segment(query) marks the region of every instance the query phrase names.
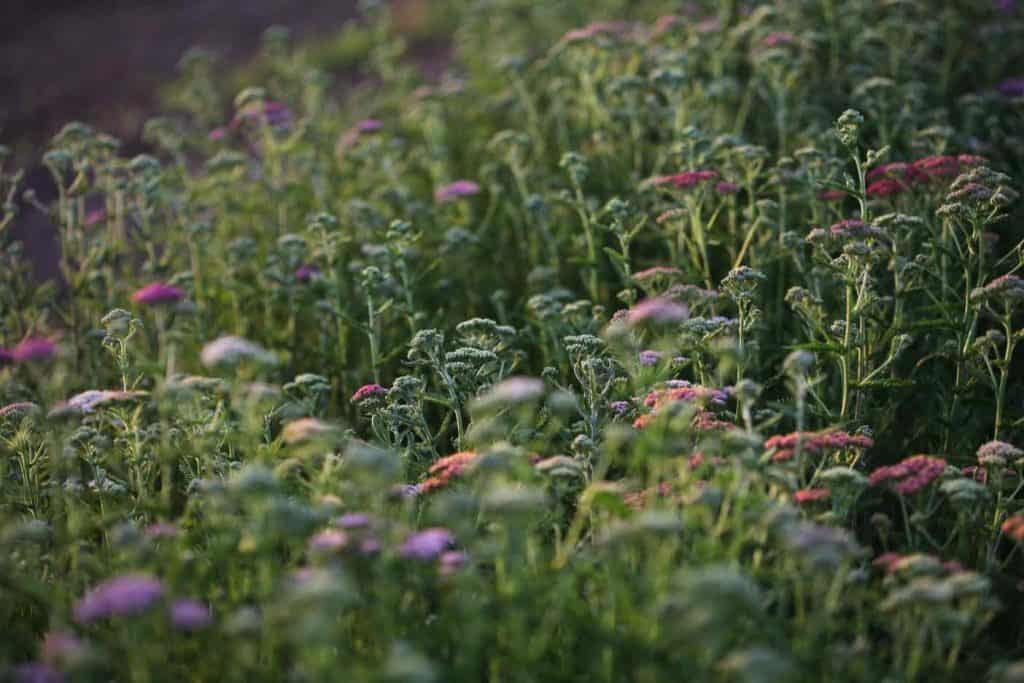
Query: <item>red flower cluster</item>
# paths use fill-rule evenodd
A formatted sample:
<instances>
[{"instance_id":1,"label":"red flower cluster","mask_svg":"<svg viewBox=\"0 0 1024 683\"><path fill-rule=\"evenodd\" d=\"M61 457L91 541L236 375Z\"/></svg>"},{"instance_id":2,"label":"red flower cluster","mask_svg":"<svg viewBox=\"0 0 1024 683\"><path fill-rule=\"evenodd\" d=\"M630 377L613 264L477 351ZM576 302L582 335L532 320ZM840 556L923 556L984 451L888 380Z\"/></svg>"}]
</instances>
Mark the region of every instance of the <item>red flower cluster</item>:
<instances>
[{"instance_id":1,"label":"red flower cluster","mask_svg":"<svg viewBox=\"0 0 1024 683\"><path fill-rule=\"evenodd\" d=\"M1024 542L1024 515L1013 515L1005 520L1001 526L1002 533L1008 537L1018 542Z\"/></svg>"},{"instance_id":2,"label":"red flower cluster","mask_svg":"<svg viewBox=\"0 0 1024 683\"><path fill-rule=\"evenodd\" d=\"M797 444L800 443L803 452L811 454L851 447L865 449L872 447L874 443L871 438L861 435L852 435L843 431L833 430L820 432L795 432L783 435L775 435L766 440L764 445L767 450L776 450L772 457L772 462L779 462L789 460L794 457Z\"/></svg>"},{"instance_id":3,"label":"red flower cluster","mask_svg":"<svg viewBox=\"0 0 1024 683\"><path fill-rule=\"evenodd\" d=\"M959 175L965 167L977 165L985 161L984 158L976 155L963 154L958 156L944 155L936 155L925 157L909 163L901 162L893 162L875 167L866 174L868 196L881 198L901 194L910 190L914 187L945 179L952 179Z\"/></svg>"},{"instance_id":4,"label":"red flower cluster","mask_svg":"<svg viewBox=\"0 0 1024 683\"><path fill-rule=\"evenodd\" d=\"M912 564L923 559L936 562L949 574L956 574L964 571L963 565L955 560L943 561L931 555L923 554L909 554L905 555L894 552L886 552L875 558L872 562L872 566L883 571L887 575L891 575Z\"/></svg>"},{"instance_id":5,"label":"red flower cluster","mask_svg":"<svg viewBox=\"0 0 1024 683\"><path fill-rule=\"evenodd\" d=\"M942 459L937 457L925 455L915 455L905 459L896 465L879 467L870 474L869 481L872 486L888 481L896 481L895 489L899 494L908 495L917 492L941 476L945 469L947 463Z\"/></svg>"},{"instance_id":6,"label":"red flower cluster","mask_svg":"<svg viewBox=\"0 0 1024 683\"><path fill-rule=\"evenodd\" d=\"M670 185L677 188L692 188L702 183L714 180L720 177L719 172L712 170L692 170L677 174L657 176L650 178L645 184L651 186L655 186Z\"/></svg>"},{"instance_id":7,"label":"red flower cluster","mask_svg":"<svg viewBox=\"0 0 1024 683\"><path fill-rule=\"evenodd\" d=\"M379 384L368 384L361 387L353 394L350 400L354 403L359 403L371 397L379 396L387 394L388 390Z\"/></svg>"},{"instance_id":8,"label":"red flower cluster","mask_svg":"<svg viewBox=\"0 0 1024 683\"><path fill-rule=\"evenodd\" d=\"M797 504L802 504L819 501L826 499L830 496L830 491L826 488L805 488L795 491L792 497Z\"/></svg>"},{"instance_id":9,"label":"red flower cluster","mask_svg":"<svg viewBox=\"0 0 1024 683\"><path fill-rule=\"evenodd\" d=\"M428 470L431 476L419 485L419 492L423 494L439 488L443 488L453 479L463 474L476 461L478 454L473 451L461 451L437 460Z\"/></svg>"}]
</instances>

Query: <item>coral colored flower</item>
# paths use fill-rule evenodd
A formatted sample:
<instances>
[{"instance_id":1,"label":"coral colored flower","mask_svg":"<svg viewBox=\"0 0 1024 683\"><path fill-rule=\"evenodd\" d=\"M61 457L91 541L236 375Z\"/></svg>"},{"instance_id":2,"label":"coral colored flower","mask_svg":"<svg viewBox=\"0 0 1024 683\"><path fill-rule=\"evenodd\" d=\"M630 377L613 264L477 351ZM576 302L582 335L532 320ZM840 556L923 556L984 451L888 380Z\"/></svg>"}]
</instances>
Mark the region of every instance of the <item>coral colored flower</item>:
<instances>
[{"instance_id":1,"label":"coral colored flower","mask_svg":"<svg viewBox=\"0 0 1024 683\"><path fill-rule=\"evenodd\" d=\"M170 607L169 614L171 624L176 628L183 631L193 631L202 629L210 625L212 621L209 609L204 603L191 599L182 599L174 602Z\"/></svg>"},{"instance_id":2,"label":"coral colored flower","mask_svg":"<svg viewBox=\"0 0 1024 683\"><path fill-rule=\"evenodd\" d=\"M1008 537L1018 542L1024 542L1024 515L1013 515L1005 520L1001 526L1002 533Z\"/></svg>"},{"instance_id":3,"label":"coral colored flower","mask_svg":"<svg viewBox=\"0 0 1024 683\"><path fill-rule=\"evenodd\" d=\"M360 403L372 397L384 396L388 393L387 389L379 384L374 383L361 386L353 395L350 400L354 403Z\"/></svg>"},{"instance_id":4,"label":"coral colored flower","mask_svg":"<svg viewBox=\"0 0 1024 683\"><path fill-rule=\"evenodd\" d=\"M163 283L152 283L136 291L131 298L132 302L150 305L174 303L181 301L185 297L185 292L179 288Z\"/></svg>"},{"instance_id":5,"label":"coral colored flower","mask_svg":"<svg viewBox=\"0 0 1024 683\"><path fill-rule=\"evenodd\" d=\"M74 607L74 617L77 622L86 624L110 617L129 616L140 614L150 608L164 596L164 588L159 579L143 573L129 573L112 578L100 584L77 601Z\"/></svg>"},{"instance_id":6,"label":"coral colored flower","mask_svg":"<svg viewBox=\"0 0 1024 683\"><path fill-rule=\"evenodd\" d=\"M22 341L11 350L11 356L15 362L19 363L34 362L40 362L48 360L56 353L57 347L53 342L46 338L27 338Z\"/></svg>"},{"instance_id":7,"label":"coral colored flower","mask_svg":"<svg viewBox=\"0 0 1024 683\"><path fill-rule=\"evenodd\" d=\"M807 488L798 490L793 494L793 498L796 503L801 504L818 501L826 499L830 496L830 491L826 488Z\"/></svg>"},{"instance_id":8,"label":"coral colored flower","mask_svg":"<svg viewBox=\"0 0 1024 683\"><path fill-rule=\"evenodd\" d=\"M874 442L871 438L861 435L852 435L846 432L837 430L819 432L795 432L783 435L775 435L765 441L764 446L766 450L775 451L772 457L772 462L779 462L789 460L794 457L798 443L803 453L815 455L823 452L849 448L867 449L873 446Z\"/></svg>"},{"instance_id":9,"label":"coral colored flower","mask_svg":"<svg viewBox=\"0 0 1024 683\"><path fill-rule=\"evenodd\" d=\"M445 487L455 478L459 477L469 470L479 457L475 451L461 451L439 459L429 468L428 473L430 477L422 482L419 487L420 493L426 493L436 489Z\"/></svg>"},{"instance_id":10,"label":"coral colored flower","mask_svg":"<svg viewBox=\"0 0 1024 683\"><path fill-rule=\"evenodd\" d=\"M442 528L431 528L411 534L399 548L399 553L403 558L424 561L428 561L436 559L443 553L451 548L455 542L454 536L449 530Z\"/></svg>"},{"instance_id":11,"label":"coral colored flower","mask_svg":"<svg viewBox=\"0 0 1024 683\"><path fill-rule=\"evenodd\" d=\"M458 180L439 188L435 192L435 200L439 203L449 203L461 198L472 196L477 194L482 190L478 183L467 180Z\"/></svg>"}]
</instances>

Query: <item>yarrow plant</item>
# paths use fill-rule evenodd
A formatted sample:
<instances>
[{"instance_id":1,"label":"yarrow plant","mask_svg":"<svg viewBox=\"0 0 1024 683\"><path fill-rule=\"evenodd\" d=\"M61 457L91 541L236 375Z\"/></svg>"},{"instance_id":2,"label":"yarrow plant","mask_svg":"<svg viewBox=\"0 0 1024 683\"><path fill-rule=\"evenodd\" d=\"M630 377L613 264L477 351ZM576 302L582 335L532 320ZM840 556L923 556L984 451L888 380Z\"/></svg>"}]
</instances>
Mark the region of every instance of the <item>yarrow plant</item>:
<instances>
[{"instance_id":1,"label":"yarrow plant","mask_svg":"<svg viewBox=\"0 0 1024 683\"><path fill-rule=\"evenodd\" d=\"M182 57L178 78L161 89L171 114L149 120L129 145L80 121L65 125L39 155L51 187L16 169L26 145L0 149L0 681L331 681L589 681L1010 681L1024 678L1021 582L1024 577L1024 384L1020 370L1024 287L1020 194L1024 14L1007 2L820 2L615 0L523 2L440 0L432 3L360 2L359 15L338 32L295 44L285 29L269 29L254 63L239 72L200 48ZM57 245L47 262L17 240L45 223Z\"/></svg>"}]
</instances>

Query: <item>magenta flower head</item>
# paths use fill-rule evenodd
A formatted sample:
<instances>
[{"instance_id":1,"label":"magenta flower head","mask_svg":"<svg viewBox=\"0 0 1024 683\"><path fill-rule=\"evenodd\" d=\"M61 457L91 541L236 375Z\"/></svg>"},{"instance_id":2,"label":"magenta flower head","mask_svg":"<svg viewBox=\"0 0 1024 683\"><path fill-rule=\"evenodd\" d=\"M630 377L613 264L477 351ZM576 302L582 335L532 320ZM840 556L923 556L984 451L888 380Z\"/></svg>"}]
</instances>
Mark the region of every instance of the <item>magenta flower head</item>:
<instances>
[{"instance_id":1,"label":"magenta flower head","mask_svg":"<svg viewBox=\"0 0 1024 683\"><path fill-rule=\"evenodd\" d=\"M209 131L208 136L209 141L218 141L222 140L226 137L227 133L227 127L221 126L213 129Z\"/></svg>"},{"instance_id":2,"label":"magenta flower head","mask_svg":"<svg viewBox=\"0 0 1024 683\"><path fill-rule=\"evenodd\" d=\"M13 359L16 363L37 362L42 362L50 359L55 355L57 348L53 342L44 338L27 338L22 341L10 352Z\"/></svg>"},{"instance_id":3,"label":"magenta flower head","mask_svg":"<svg viewBox=\"0 0 1024 683\"><path fill-rule=\"evenodd\" d=\"M308 283L313 279L320 276L321 274L319 267L314 264L305 264L297 269L295 272L295 277L298 282L303 283Z\"/></svg>"},{"instance_id":4,"label":"magenta flower head","mask_svg":"<svg viewBox=\"0 0 1024 683\"><path fill-rule=\"evenodd\" d=\"M202 629L210 625L212 619L208 607L202 602L191 599L182 599L174 602L170 607L169 616L172 625L176 628L183 631L193 631Z\"/></svg>"},{"instance_id":5,"label":"magenta flower head","mask_svg":"<svg viewBox=\"0 0 1024 683\"><path fill-rule=\"evenodd\" d=\"M15 364L15 358L13 350L8 349L0 348L0 368L6 367Z\"/></svg>"},{"instance_id":6,"label":"magenta flower head","mask_svg":"<svg viewBox=\"0 0 1024 683\"><path fill-rule=\"evenodd\" d=\"M176 303L182 300L185 295L184 291L176 287L163 283L152 283L136 291L131 298L132 302L147 305L155 305Z\"/></svg>"},{"instance_id":7,"label":"magenta flower head","mask_svg":"<svg viewBox=\"0 0 1024 683\"><path fill-rule=\"evenodd\" d=\"M87 212L84 219L84 224L86 227L90 227L103 221L106 217L106 212L104 208L99 208Z\"/></svg>"},{"instance_id":8,"label":"magenta flower head","mask_svg":"<svg viewBox=\"0 0 1024 683\"><path fill-rule=\"evenodd\" d=\"M380 131L383 127L383 122L377 119L369 118L360 121L355 125L355 129L362 134L374 133Z\"/></svg>"},{"instance_id":9,"label":"magenta flower head","mask_svg":"<svg viewBox=\"0 0 1024 683\"><path fill-rule=\"evenodd\" d=\"M715 186L716 192L721 195L731 195L737 193L740 189L738 184L728 181L720 181Z\"/></svg>"},{"instance_id":10,"label":"magenta flower head","mask_svg":"<svg viewBox=\"0 0 1024 683\"><path fill-rule=\"evenodd\" d=\"M430 561L437 558L454 544L455 538L451 532L443 528L431 528L411 534L400 547L399 553L403 558L424 561Z\"/></svg>"},{"instance_id":11,"label":"magenta flower head","mask_svg":"<svg viewBox=\"0 0 1024 683\"><path fill-rule=\"evenodd\" d=\"M367 384L359 388L351 397L351 402L356 403L360 403L370 398L386 395L388 391L387 389L379 384Z\"/></svg>"},{"instance_id":12,"label":"magenta flower head","mask_svg":"<svg viewBox=\"0 0 1024 683\"><path fill-rule=\"evenodd\" d=\"M656 297L643 300L629 309L627 320L632 325L640 325L648 323L667 324L685 321L689 316L689 311L687 306L665 298Z\"/></svg>"},{"instance_id":13,"label":"magenta flower head","mask_svg":"<svg viewBox=\"0 0 1024 683\"><path fill-rule=\"evenodd\" d=\"M481 189L478 183L468 180L458 180L439 188L435 192L435 200L439 203L449 203L459 199L475 195L479 193Z\"/></svg>"},{"instance_id":14,"label":"magenta flower head","mask_svg":"<svg viewBox=\"0 0 1024 683\"><path fill-rule=\"evenodd\" d=\"M13 679L14 683L62 683L66 680L61 673L48 665L40 662L29 662L15 667L13 671L14 677Z\"/></svg>"},{"instance_id":15,"label":"magenta flower head","mask_svg":"<svg viewBox=\"0 0 1024 683\"><path fill-rule=\"evenodd\" d=\"M138 615L147 610L164 596L164 587L160 580L148 574L130 573L109 579L85 594L74 606L74 618L78 623L87 624L111 617Z\"/></svg>"},{"instance_id":16,"label":"magenta flower head","mask_svg":"<svg viewBox=\"0 0 1024 683\"><path fill-rule=\"evenodd\" d=\"M997 85L997 90L1006 97L1017 97L1024 96L1024 77L1014 77L1005 80Z\"/></svg>"}]
</instances>

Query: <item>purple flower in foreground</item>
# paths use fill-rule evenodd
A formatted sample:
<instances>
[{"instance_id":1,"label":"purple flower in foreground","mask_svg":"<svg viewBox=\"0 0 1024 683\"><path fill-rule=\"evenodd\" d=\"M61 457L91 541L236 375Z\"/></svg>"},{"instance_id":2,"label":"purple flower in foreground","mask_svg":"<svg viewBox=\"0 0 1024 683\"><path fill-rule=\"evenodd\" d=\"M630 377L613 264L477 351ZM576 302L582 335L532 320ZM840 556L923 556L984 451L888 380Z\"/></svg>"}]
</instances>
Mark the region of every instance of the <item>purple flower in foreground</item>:
<instances>
[{"instance_id":1,"label":"purple flower in foreground","mask_svg":"<svg viewBox=\"0 0 1024 683\"><path fill-rule=\"evenodd\" d=\"M15 683L62 683L65 679L61 673L53 669L49 665L39 662L32 662L17 666L14 670L14 679Z\"/></svg>"},{"instance_id":2,"label":"purple flower in foreground","mask_svg":"<svg viewBox=\"0 0 1024 683\"><path fill-rule=\"evenodd\" d=\"M661 352L650 350L644 350L639 353L638 358L641 365L648 366L654 366L660 361L663 356Z\"/></svg>"},{"instance_id":3,"label":"purple flower in foreground","mask_svg":"<svg viewBox=\"0 0 1024 683\"><path fill-rule=\"evenodd\" d=\"M467 180L458 180L435 190L435 200L439 203L448 203L458 199L478 194L481 189L478 183Z\"/></svg>"},{"instance_id":4,"label":"purple flower in foreground","mask_svg":"<svg viewBox=\"0 0 1024 683\"><path fill-rule=\"evenodd\" d=\"M175 601L171 606L169 615L171 623L175 628L185 631L199 630L208 626L212 620L208 607L202 602L191 599L183 599Z\"/></svg>"},{"instance_id":5,"label":"purple flower in foreground","mask_svg":"<svg viewBox=\"0 0 1024 683\"><path fill-rule=\"evenodd\" d=\"M185 292L179 288L163 283L156 282L145 286L134 293L131 298L131 302L149 305L154 305L172 303L176 303L182 300L185 296Z\"/></svg>"},{"instance_id":6,"label":"purple flower in foreground","mask_svg":"<svg viewBox=\"0 0 1024 683\"><path fill-rule=\"evenodd\" d=\"M455 540L451 532L443 528L431 528L411 534L402 545L398 551L403 558L425 561L434 560L453 545Z\"/></svg>"},{"instance_id":7,"label":"purple flower in foreground","mask_svg":"<svg viewBox=\"0 0 1024 683\"><path fill-rule=\"evenodd\" d=\"M74 606L74 617L77 622L87 624L106 618L116 616L129 616L139 614L145 611L161 599L165 590L159 579L146 574L133 573L114 577L102 583L84 595Z\"/></svg>"},{"instance_id":8,"label":"purple flower in foreground","mask_svg":"<svg viewBox=\"0 0 1024 683\"><path fill-rule=\"evenodd\" d=\"M295 277L298 282L307 283L312 280L312 279L321 275L320 269L314 264L307 264L298 268L295 272Z\"/></svg>"},{"instance_id":9,"label":"purple flower in foreground","mask_svg":"<svg viewBox=\"0 0 1024 683\"><path fill-rule=\"evenodd\" d=\"M615 401L609 404L609 406L616 415L621 416L626 414L629 410L631 406L630 402L622 400L623 401Z\"/></svg>"},{"instance_id":10,"label":"purple flower in foreground","mask_svg":"<svg viewBox=\"0 0 1024 683\"><path fill-rule=\"evenodd\" d=\"M13 351L8 349L0 348L0 368L15 364L15 357Z\"/></svg>"},{"instance_id":11,"label":"purple flower in foreground","mask_svg":"<svg viewBox=\"0 0 1024 683\"><path fill-rule=\"evenodd\" d=\"M377 119L369 118L360 121L355 125L355 129L360 133L372 133L380 131L383 127L383 122Z\"/></svg>"},{"instance_id":12,"label":"purple flower in foreground","mask_svg":"<svg viewBox=\"0 0 1024 683\"><path fill-rule=\"evenodd\" d=\"M1015 97L1024 96L1024 77L1015 77L1004 80L997 85L997 90L1002 94L1008 97Z\"/></svg>"},{"instance_id":13,"label":"purple flower in foreground","mask_svg":"<svg viewBox=\"0 0 1024 683\"><path fill-rule=\"evenodd\" d=\"M369 516L363 513L347 513L335 519L335 524L340 527L346 529L351 529L364 528L370 525L371 520Z\"/></svg>"},{"instance_id":14,"label":"purple flower in foreground","mask_svg":"<svg viewBox=\"0 0 1024 683\"><path fill-rule=\"evenodd\" d=\"M27 338L21 342L11 351L11 355L14 361L19 363L32 362L40 362L50 359L56 352L56 345L50 340L43 338Z\"/></svg>"}]
</instances>

